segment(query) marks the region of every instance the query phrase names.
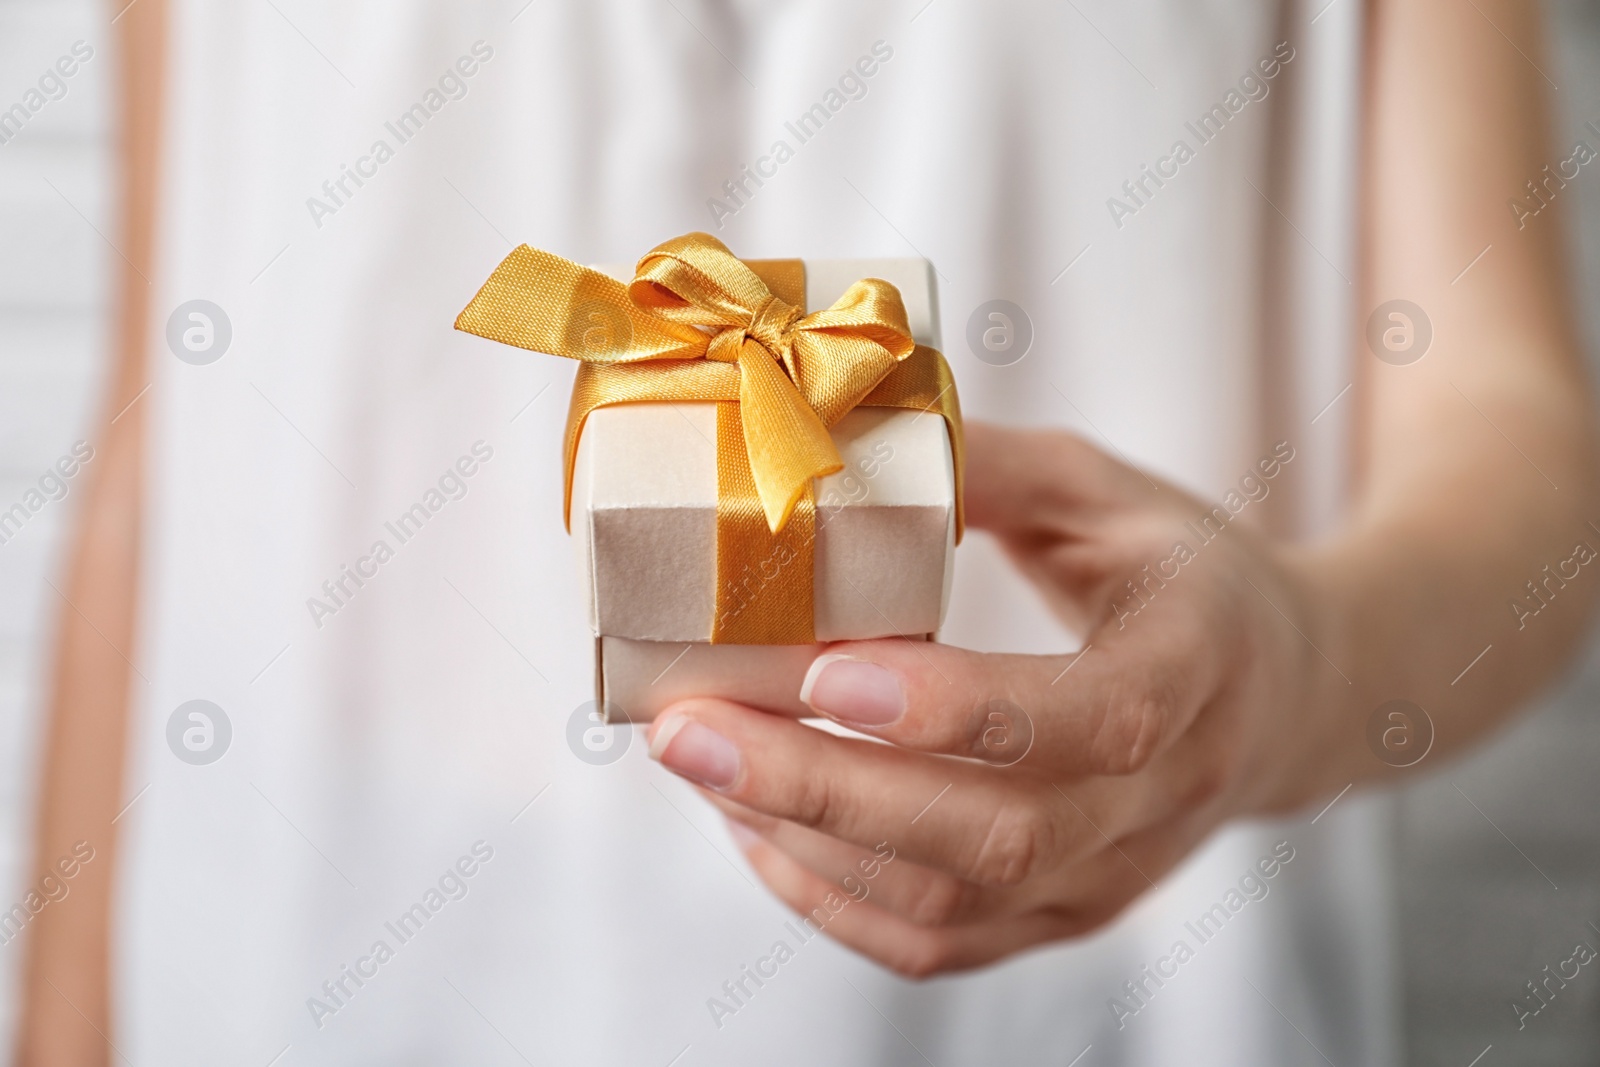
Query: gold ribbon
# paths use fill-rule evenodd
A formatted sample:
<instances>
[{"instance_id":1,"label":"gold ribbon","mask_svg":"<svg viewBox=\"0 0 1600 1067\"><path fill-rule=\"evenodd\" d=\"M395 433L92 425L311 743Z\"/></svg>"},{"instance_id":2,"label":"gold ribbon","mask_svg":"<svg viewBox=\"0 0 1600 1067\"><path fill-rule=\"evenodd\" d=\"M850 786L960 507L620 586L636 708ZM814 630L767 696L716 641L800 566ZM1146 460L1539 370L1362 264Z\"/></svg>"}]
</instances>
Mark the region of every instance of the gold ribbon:
<instances>
[{"instance_id":1,"label":"gold ribbon","mask_svg":"<svg viewBox=\"0 0 1600 1067\"><path fill-rule=\"evenodd\" d=\"M937 350L913 342L898 289L879 278L857 281L828 309L805 315L803 267L798 260L742 262L710 234L692 233L664 242L641 259L629 285L563 258L522 245L505 258L454 323L457 329L514 346L580 360L565 433L565 515L569 526L575 448L589 412L603 405L652 401L701 401L718 403L718 577L713 643L789 644L813 641L812 544L816 533L812 481L844 466L827 430L855 406L916 408L940 414L948 426L955 468L958 540L962 531L961 498L964 458L959 407L950 370Z\"/></svg>"}]
</instances>

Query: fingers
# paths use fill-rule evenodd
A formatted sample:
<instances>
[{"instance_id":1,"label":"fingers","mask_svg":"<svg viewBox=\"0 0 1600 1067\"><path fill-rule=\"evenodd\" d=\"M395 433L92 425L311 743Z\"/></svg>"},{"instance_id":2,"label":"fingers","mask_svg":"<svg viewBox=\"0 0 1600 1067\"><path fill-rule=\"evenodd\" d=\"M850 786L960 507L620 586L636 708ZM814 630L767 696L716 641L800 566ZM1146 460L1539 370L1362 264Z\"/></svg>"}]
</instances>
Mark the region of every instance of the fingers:
<instances>
[{"instance_id":1,"label":"fingers","mask_svg":"<svg viewBox=\"0 0 1600 1067\"><path fill-rule=\"evenodd\" d=\"M886 839L870 851L798 825L753 812L716 795L704 794L742 834L736 833L742 844L755 835L848 895L864 899L869 895L877 905L918 926L968 925L1021 916L1043 908L1067 908L1086 915L1115 911L1151 887L1194 843L1184 834L1188 819L1135 834L1117 843L1105 838L1084 857L1014 887L985 887L918 864L899 852Z\"/></svg>"},{"instance_id":2,"label":"fingers","mask_svg":"<svg viewBox=\"0 0 1600 1067\"><path fill-rule=\"evenodd\" d=\"M714 795L710 797L735 826L744 829L734 835L747 855L757 842L781 852L853 902L869 901L915 926L941 928L990 924L1043 911L1075 916L1080 931L1111 919L1162 879L1203 838L1214 823L1210 818L1190 814L1115 843L1111 842L1079 862L1016 889L995 889L973 885L915 864L883 842L870 852L804 828L755 814Z\"/></svg>"},{"instance_id":3,"label":"fingers","mask_svg":"<svg viewBox=\"0 0 1600 1067\"><path fill-rule=\"evenodd\" d=\"M1114 460L1078 436L1061 431L1012 429L970 420L965 423L966 475L964 480L965 514L969 525L1003 534L1020 534L1056 526L1076 509L1095 508L1142 499L1151 492L1151 482L1137 471Z\"/></svg>"},{"instance_id":4,"label":"fingers","mask_svg":"<svg viewBox=\"0 0 1600 1067\"><path fill-rule=\"evenodd\" d=\"M799 695L814 711L842 724L906 748L974 758L1005 766L1019 765L1054 776L1125 775L1142 769L1186 729L1217 683L1221 666L1201 648L1191 648L1190 628L1166 625L1163 641L1132 643L1111 638L1079 655L1039 656L979 653L942 644L889 639L835 644L813 662Z\"/></svg>"},{"instance_id":5,"label":"fingers","mask_svg":"<svg viewBox=\"0 0 1600 1067\"><path fill-rule=\"evenodd\" d=\"M1115 836L1145 823L1167 798L1149 789L1143 780L1105 780L1074 785L1076 811L1055 787L1004 769L917 753L860 739L838 737L790 720L716 700L693 700L673 706L650 726L650 754L669 769L744 807L869 848L887 840L913 861L981 885L1012 886L1050 867L1076 858L1101 845L1101 831Z\"/></svg>"},{"instance_id":6,"label":"fingers","mask_svg":"<svg viewBox=\"0 0 1600 1067\"><path fill-rule=\"evenodd\" d=\"M745 848L747 859L773 892L799 915L807 935L820 931L906 977L918 978L981 966L1031 946L1073 935L1084 928L1083 922L1072 917L1043 912L982 924L936 928L916 925L864 898L857 900L826 879L809 870L769 842L759 840Z\"/></svg>"},{"instance_id":7,"label":"fingers","mask_svg":"<svg viewBox=\"0 0 1600 1067\"><path fill-rule=\"evenodd\" d=\"M1042 886L1035 883L1030 888L1004 889L982 886L913 862L886 840L870 850L834 838L817 831L746 809L709 792L706 798L721 810L731 825L745 827L851 897L865 899L868 894L876 904L918 926L943 926L1014 917L1034 910L1048 900Z\"/></svg>"}]
</instances>

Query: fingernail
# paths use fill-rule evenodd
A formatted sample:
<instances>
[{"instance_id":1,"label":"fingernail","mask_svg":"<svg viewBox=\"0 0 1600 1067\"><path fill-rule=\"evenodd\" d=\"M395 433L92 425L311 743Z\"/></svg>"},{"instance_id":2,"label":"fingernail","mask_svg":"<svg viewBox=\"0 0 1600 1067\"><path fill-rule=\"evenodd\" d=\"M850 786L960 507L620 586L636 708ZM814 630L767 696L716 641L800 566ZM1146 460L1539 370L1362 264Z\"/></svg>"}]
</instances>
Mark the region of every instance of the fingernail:
<instances>
[{"instance_id":1,"label":"fingernail","mask_svg":"<svg viewBox=\"0 0 1600 1067\"><path fill-rule=\"evenodd\" d=\"M799 694L800 700L820 713L845 724L875 727L886 726L898 720L905 711L905 698L898 676L883 667L842 654L830 653L818 657L809 668Z\"/></svg>"},{"instance_id":2,"label":"fingernail","mask_svg":"<svg viewBox=\"0 0 1600 1067\"><path fill-rule=\"evenodd\" d=\"M762 840L762 836L743 823L732 819L726 820L731 838L741 850L747 851Z\"/></svg>"},{"instance_id":3,"label":"fingernail","mask_svg":"<svg viewBox=\"0 0 1600 1067\"><path fill-rule=\"evenodd\" d=\"M649 748L649 756L673 772L713 789L724 789L733 784L739 773L741 761L737 748L727 739L710 728L684 715L677 715L665 721L657 731Z\"/></svg>"}]
</instances>

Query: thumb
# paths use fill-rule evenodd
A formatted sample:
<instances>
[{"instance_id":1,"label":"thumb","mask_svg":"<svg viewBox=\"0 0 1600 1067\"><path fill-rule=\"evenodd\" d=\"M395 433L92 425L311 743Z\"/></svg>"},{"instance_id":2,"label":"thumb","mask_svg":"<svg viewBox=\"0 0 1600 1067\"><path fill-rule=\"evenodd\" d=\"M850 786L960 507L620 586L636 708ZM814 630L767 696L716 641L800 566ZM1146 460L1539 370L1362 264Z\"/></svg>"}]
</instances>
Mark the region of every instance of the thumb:
<instances>
[{"instance_id":1,"label":"thumb","mask_svg":"<svg viewBox=\"0 0 1600 1067\"><path fill-rule=\"evenodd\" d=\"M1138 644L1110 634L1081 653L1053 656L982 653L932 642L886 639L832 644L809 669L800 697L813 710L841 724L909 749L970 757L1006 765L1032 749L1033 765L1071 776L1127 774L1139 770L1186 729L1216 682L1202 657L1196 657L1178 633L1165 640Z\"/></svg>"}]
</instances>

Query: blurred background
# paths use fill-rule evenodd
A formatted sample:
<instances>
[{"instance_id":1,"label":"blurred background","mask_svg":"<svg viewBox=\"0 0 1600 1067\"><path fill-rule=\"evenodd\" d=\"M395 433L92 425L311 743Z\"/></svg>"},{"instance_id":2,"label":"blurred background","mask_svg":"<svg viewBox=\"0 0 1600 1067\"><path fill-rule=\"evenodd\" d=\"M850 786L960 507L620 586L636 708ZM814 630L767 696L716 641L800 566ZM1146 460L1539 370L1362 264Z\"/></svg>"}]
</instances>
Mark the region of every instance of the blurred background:
<instances>
[{"instance_id":1,"label":"blurred background","mask_svg":"<svg viewBox=\"0 0 1600 1067\"><path fill-rule=\"evenodd\" d=\"M1462 765L1438 765L1395 798L1409 1063L1461 1065L1516 1029L1508 993L1572 951L1573 930L1600 911L1600 638L1599 634L1567 680L1517 725ZM115 223L111 92L117 57L99 52L68 84L68 92L30 122L26 136L0 146L0 509L12 504L79 440L95 443L105 375L110 265L118 254L106 240ZM55 590L78 499L76 488L38 513L0 548L0 881L0 900L19 899L27 877L36 757L47 690L50 642L65 603ZM1557 145L1600 144L1600 102L1600 0L1551 0L1549 11ZM20 93L74 39L104 40L105 0L0 0L0 99ZM1518 1063L1600 1063L1600 978L1586 968L1516 1041ZM1592 363L1600 370L1600 181L1587 170L1562 194L1573 226L1572 248ZM0 1048L10 1048L21 952L0 944Z\"/></svg>"}]
</instances>

